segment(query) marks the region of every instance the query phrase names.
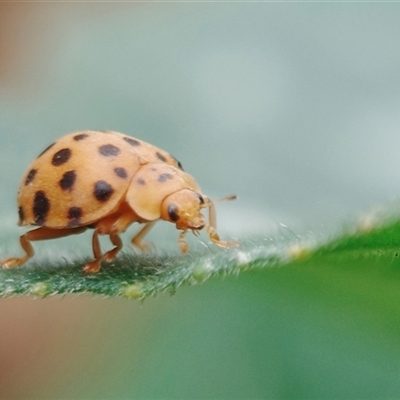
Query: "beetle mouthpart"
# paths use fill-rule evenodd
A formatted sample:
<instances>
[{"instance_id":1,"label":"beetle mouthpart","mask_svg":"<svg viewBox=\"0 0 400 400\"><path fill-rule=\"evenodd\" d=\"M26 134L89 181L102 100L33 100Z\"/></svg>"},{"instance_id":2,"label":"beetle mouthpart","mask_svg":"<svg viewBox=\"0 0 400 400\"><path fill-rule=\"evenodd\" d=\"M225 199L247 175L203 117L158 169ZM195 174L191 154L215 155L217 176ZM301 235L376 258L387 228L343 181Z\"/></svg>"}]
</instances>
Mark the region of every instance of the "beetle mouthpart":
<instances>
[{"instance_id":1,"label":"beetle mouthpart","mask_svg":"<svg viewBox=\"0 0 400 400\"><path fill-rule=\"evenodd\" d=\"M202 223L201 224L196 226L197 225L192 225L188 224L188 228L192 230L193 231L197 231L201 230L205 227L205 223L204 222Z\"/></svg>"}]
</instances>

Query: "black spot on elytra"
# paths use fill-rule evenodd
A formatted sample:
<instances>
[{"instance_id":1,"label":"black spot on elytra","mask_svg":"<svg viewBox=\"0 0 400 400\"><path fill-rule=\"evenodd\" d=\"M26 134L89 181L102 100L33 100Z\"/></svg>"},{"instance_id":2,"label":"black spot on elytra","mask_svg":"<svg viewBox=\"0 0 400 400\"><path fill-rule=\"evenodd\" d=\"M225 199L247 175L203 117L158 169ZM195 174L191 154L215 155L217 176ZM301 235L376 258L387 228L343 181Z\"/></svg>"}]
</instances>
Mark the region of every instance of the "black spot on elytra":
<instances>
[{"instance_id":1,"label":"black spot on elytra","mask_svg":"<svg viewBox=\"0 0 400 400\"><path fill-rule=\"evenodd\" d=\"M69 219L69 223L68 226L71 227L76 227L80 225L80 220L82 216L83 212L81 208L79 207L70 207L68 211L67 218Z\"/></svg>"},{"instance_id":2,"label":"black spot on elytra","mask_svg":"<svg viewBox=\"0 0 400 400\"><path fill-rule=\"evenodd\" d=\"M82 134L78 134L73 137L73 138L75 141L79 141L83 140L89 136L89 135L85 133L80 133Z\"/></svg>"},{"instance_id":3,"label":"black spot on elytra","mask_svg":"<svg viewBox=\"0 0 400 400\"><path fill-rule=\"evenodd\" d=\"M35 194L33 205L33 212L35 223L35 224L39 225L43 225L46 219L48 213L50 209L50 202L46 195L44 191L37 191Z\"/></svg>"},{"instance_id":4,"label":"black spot on elytra","mask_svg":"<svg viewBox=\"0 0 400 400\"><path fill-rule=\"evenodd\" d=\"M105 156L115 156L119 154L120 153L120 149L117 147L111 144L106 144L108 145L103 145L99 147L99 153Z\"/></svg>"},{"instance_id":5,"label":"black spot on elytra","mask_svg":"<svg viewBox=\"0 0 400 400\"><path fill-rule=\"evenodd\" d=\"M111 185L106 182L102 180L95 182L94 192L93 192L96 199L102 202L105 202L109 200L109 199L112 195L114 191L114 190Z\"/></svg>"},{"instance_id":6,"label":"black spot on elytra","mask_svg":"<svg viewBox=\"0 0 400 400\"><path fill-rule=\"evenodd\" d=\"M113 169L115 170L114 171L117 176L124 179L127 178L128 175L125 169L121 167L117 167Z\"/></svg>"},{"instance_id":7,"label":"black spot on elytra","mask_svg":"<svg viewBox=\"0 0 400 400\"><path fill-rule=\"evenodd\" d=\"M162 173L164 174L160 174L157 180L159 182L164 182L168 180L169 179L173 179L173 175L168 173Z\"/></svg>"},{"instance_id":8,"label":"black spot on elytra","mask_svg":"<svg viewBox=\"0 0 400 400\"><path fill-rule=\"evenodd\" d=\"M54 143L53 143L50 145L44 150L39 154L38 158L42 156L44 154L56 144Z\"/></svg>"},{"instance_id":9,"label":"black spot on elytra","mask_svg":"<svg viewBox=\"0 0 400 400\"><path fill-rule=\"evenodd\" d=\"M156 157L160 160L164 162L168 161L167 160L167 158L165 156L158 152L156 152Z\"/></svg>"},{"instance_id":10,"label":"black spot on elytra","mask_svg":"<svg viewBox=\"0 0 400 400\"><path fill-rule=\"evenodd\" d=\"M23 206L19 206L18 210L19 220L22 223L24 221L25 217L24 211L22 207Z\"/></svg>"},{"instance_id":11,"label":"black spot on elytra","mask_svg":"<svg viewBox=\"0 0 400 400\"><path fill-rule=\"evenodd\" d=\"M144 179L142 178L138 178L136 181L137 183L141 185L145 185L146 183Z\"/></svg>"},{"instance_id":12,"label":"black spot on elytra","mask_svg":"<svg viewBox=\"0 0 400 400\"><path fill-rule=\"evenodd\" d=\"M70 149L69 148L65 148L60 150L55 153L52 159L52 164L55 166L59 166L67 162L70 158L72 153Z\"/></svg>"},{"instance_id":13,"label":"black spot on elytra","mask_svg":"<svg viewBox=\"0 0 400 400\"><path fill-rule=\"evenodd\" d=\"M31 183L34 179L37 172L37 170L35 169L31 169L28 174L25 181L25 185L27 185Z\"/></svg>"},{"instance_id":14,"label":"black spot on elytra","mask_svg":"<svg viewBox=\"0 0 400 400\"><path fill-rule=\"evenodd\" d=\"M178 208L175 204L171 204L168 208L168 214L172 222L173 221L175 222L179 220Z\"/></svg>"},{"instance_id":15,"label":"black spot on elytra","mask_svg":"<svg viewBox=\"0 0 400 400\"><path fill-rule=\"evenodd\" d=\"M62 178L59 182L60 187L64 190L66 190L71 191L75 182L76 178L76 174L74 170L70 171L68 171L64 173Z\"/></svg>"},{"instance_id":16,"label":"black spot on elytra","mask_svg":"<svg viewBox=\"0 0 400 400\"><path fill-rule=\"evenodd\" d=\"M129 137L126 137L126 135L123 139L132 146L136 147L141 145L141 142L133 138Z\"/></svg>"}]
</instances>

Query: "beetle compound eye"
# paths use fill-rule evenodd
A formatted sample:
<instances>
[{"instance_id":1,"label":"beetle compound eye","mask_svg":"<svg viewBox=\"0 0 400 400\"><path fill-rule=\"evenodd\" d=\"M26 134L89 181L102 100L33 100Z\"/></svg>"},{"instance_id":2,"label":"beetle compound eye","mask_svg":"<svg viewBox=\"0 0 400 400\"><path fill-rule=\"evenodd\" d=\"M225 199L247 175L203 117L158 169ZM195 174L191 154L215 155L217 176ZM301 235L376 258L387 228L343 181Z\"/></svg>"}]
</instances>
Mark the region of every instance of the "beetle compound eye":
<instances>
[{"instance_id":1,"label":"beetle compound eye","mask_svg":"<svg viewBox=\"0 0 400 400\"><path fill-rule=\"evenodd\" d=\"M200 203L200 204L204 204L204 200L203 196L199 193L196 193L199 199Z\"/></svg>"},{"instance_id":2,"label":"beetle compound eye","mask_svg":"<svg viewBox=\"0 0 400 400\"><path fill-rule=\"evenodd\" d=\"M175 204L171 204L168 208L168 214L170 219L175 222L179 219L178 208Z\"/></svg>"}]
</instances>

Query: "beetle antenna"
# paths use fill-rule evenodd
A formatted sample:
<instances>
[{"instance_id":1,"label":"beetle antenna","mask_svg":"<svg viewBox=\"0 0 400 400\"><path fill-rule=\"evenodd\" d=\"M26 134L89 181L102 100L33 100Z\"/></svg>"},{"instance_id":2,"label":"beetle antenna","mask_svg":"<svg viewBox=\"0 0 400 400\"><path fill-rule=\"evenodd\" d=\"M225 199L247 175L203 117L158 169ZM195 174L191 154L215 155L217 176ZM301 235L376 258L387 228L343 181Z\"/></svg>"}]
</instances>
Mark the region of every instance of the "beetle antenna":
<instances>
[{"instance_id":1,"label":"beetle antenna","mask_svg":"<svg viewBox=\"0 0 400 400\"><path fill-rule=\"evenodd\" d=\"M206 197L205 198L204 207L209 209L209 226L213 228L215 231L216 227L216 215L215 208L214 204L212 200ZM216 202L227 201L235 200L238 197L235 195L228 195L216 201Z\"/></svg>"},{"instance_id":2,"label":"beetle antenna","mask_svg":"<svg viewBox=\"0 0 400 400\"><path fill-rule=\"evenodd\" d=\"M217 203L224 201L230 201L235 200L237 199L237 195L236 194L232 194L230 195L229 195L217 200L217 201L214 202Z\"/></svg>"}]
</instances>

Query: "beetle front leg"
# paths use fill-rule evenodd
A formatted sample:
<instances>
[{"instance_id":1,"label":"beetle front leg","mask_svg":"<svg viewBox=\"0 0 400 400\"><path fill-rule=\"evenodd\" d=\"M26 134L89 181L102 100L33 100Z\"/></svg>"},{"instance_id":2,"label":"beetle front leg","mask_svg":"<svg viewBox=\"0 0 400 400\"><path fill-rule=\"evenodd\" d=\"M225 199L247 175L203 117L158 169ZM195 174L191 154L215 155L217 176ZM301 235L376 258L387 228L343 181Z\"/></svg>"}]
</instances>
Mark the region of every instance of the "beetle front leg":
<instances>
[{"instance_id":1,"label":"beetle front leg","mask_svg":"<svg viewBox=\"0 0 400 400\"><path fill-rule=\"evenodd\" d=\"M205 229L209 235L211 241L217 246L223 248L236 247L240 244L236 241L228 241L220 240L219 236L215 229L211 226L206 226Z\"/></svg>"},{"instance_id":2,"label":"beetle front leg","mask_svg":"<svg viewBox=\"0 0 400 400\"><path fill-rule=\"evenodd\" d=\"M205 228L206 230L209 235L211 241L216 245L222 248L226 248L229 247L228 243L225 241L221 241L218 234L212 226L206 226Z\"/></svg>"},{"instance_id":3,"label":"beetle front leg","mask_svg":"<svg viewBox=\"0 0 400 400\"><path fill-rule=\"evenodd\" d=\"M178 239L178 243L181 251L183 253L187 253L189 249L188 246L188 245L185 239L185 236L187 232L187 230L183 230L179 235Z\"/></svg>"},{"instance_id":4,"label":"beetle front leg","mask_svg":"<svg viewBox=\"0 0 400 400\"><path fill-rule=\"evenodd\" d=\"M223 248L236 247L240 244L236 241L225 241L221 240L216 230L216 216L215 207L212 201L208 197L205 200L205 207L209 207L209 225L205 227L206 232L208 233L211 241L217 246ZM227 197L221 200L232 200L237 197L232 195Z\"/></svg>"}]
</instances>

